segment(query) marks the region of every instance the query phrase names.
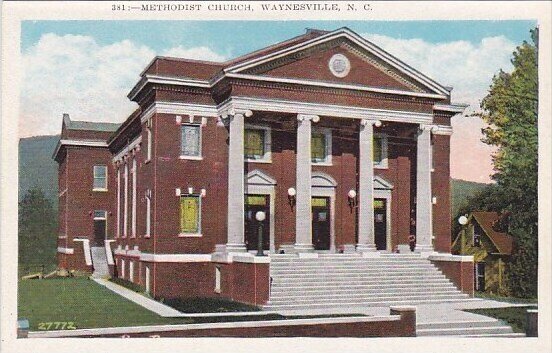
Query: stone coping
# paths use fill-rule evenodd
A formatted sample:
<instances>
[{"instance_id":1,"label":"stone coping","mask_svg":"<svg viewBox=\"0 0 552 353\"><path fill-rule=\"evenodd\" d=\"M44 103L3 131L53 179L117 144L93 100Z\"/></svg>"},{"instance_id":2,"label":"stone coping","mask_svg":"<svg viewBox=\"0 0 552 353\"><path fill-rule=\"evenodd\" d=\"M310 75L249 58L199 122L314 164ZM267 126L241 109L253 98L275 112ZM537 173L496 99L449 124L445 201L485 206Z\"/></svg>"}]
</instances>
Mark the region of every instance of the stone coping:
<instances>
[{"instance_id":1,"label":"stone coping","mask_svg":"<svg viewBox=\"0 0 552 353\"><path fill-rule=\"evenodd\" d=\"M450 254L433 254L428 257L428 260L433 261L438 261L459 262L473 262L475 257L471 256L456 255Z\"/></svg>"}]
</instances>

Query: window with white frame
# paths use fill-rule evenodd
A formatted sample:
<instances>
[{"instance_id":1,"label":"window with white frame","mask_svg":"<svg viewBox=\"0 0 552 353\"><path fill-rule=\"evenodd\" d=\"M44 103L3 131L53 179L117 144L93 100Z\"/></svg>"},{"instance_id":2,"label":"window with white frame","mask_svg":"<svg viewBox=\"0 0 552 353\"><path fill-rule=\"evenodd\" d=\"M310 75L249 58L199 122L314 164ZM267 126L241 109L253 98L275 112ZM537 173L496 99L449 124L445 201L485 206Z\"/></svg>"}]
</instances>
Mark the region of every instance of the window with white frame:
<instances>
[{"instance_id":1,"label":"window with white frame","mask_svg":"<svg viewBox=\"0 0 552 353\"><path fill-rule=\"evenodd\" d=\"M180 198L180 234L184 236L188 236L199 235L201 232L201 199L200 195L182 195Z\"/></svg>"},{"instance_id":2,"label":"window with white frame","mask_svg":"<svg viewBox=\"0 0 552 353\"><path fill-rule=\"evenodd\" d=\"M330 129L313 129L311 136L311 160L313 164L331 164L332 150L332 135Z\"/></svg>"},{"instance_id":3,"label":"window with white frame","mask_svg":"<svg viewBox=\"0 0 552 353\"><path fill-rule=\"evenodd\" d=\"M93 190L107 190L107 166L103 165L95 165L93 168Z\"/></svg>"},{"instance_id":4,"label":"window with white frame","mask_svg":"<svg viewBox=\"0 0 552 353\"><path fill-rule=\"evenodd\" d=\"M379 168L388 168L388 139L386 135L374 135L373 142L373 161L374 167Z\"/></svg>"},{"instance_id":5,"label":"window with white frame","mask_svg":"<svg viewBox=\"0 0 552 353\"><path fill-rule=\"evenodd\" d=\"M244 131L244 156L247 161L252 162L271 162L271 131L269 127L263 126L255 126L247 125Z\"/></svg>"},{"instance_id":6,"label":"window with white frame","mask_svg":"<svg viewBox=\"0 0 552 353\"><path fill-rule=\"evenodd\" d=\"M201 125L197 124L182 124L181 127L181 154L180 152L182 158L201 158Z\"/></svg>"},{"instance_id":7,"label":"window with white frame","mask_svg":"<svg viewBox=\"0 0 552 353\"><path fill-rule=\"evenodd\" d=\"M145 237L150 237L151 233L151 190L147 188L145 197L146 201L146 224Z\"/></svg>"},{"instance_id":8,"label":"window with white frame","mask_svg":"<svg viewBox=\"0 0 552 353\"><path fill-rule=\"evenodd\" d=\"M151 120L148 120L146 123L146 131L147 143L146 158L146 162L150 161L151 160L152 150L152 137L151 124Z\"/></svg>"}]
</instances>

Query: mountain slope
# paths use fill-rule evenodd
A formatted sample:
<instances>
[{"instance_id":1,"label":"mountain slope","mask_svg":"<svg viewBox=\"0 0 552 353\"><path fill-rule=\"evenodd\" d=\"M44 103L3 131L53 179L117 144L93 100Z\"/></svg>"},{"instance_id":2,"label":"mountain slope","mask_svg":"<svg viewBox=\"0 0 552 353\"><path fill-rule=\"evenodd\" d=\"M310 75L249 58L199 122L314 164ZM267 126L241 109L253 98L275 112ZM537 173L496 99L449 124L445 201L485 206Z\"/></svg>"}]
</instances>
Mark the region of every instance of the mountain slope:
<instances>
[{"instance_id":1,"label":"mountain slope","mask_svg":"<svg viewBox=\"0 0 552 353\"><path fill-rule=\"evenodd\" d=\"M55 210L57 210L58 198L58 183L57 164L52 158L53 152L59 139L59 135L54 135L50 136L39 136L19 139L19 200L22 200L26 192L33 187L39 187L44 193L46 198L52 201Z\"/></svg>"}]
</instances>

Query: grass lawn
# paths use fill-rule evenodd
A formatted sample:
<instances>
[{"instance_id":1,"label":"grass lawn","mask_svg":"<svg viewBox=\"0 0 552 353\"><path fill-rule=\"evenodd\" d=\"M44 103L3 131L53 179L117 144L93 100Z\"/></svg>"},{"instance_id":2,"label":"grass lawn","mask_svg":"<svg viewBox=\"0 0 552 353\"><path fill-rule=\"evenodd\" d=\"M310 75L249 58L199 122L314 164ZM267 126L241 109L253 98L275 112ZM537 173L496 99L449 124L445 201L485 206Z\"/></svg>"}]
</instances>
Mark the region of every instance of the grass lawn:
<instances>
[{"instance_id":1,"label":"grass lawn","mask_svg":"<svg viewBox=\"0 0 552 353\"><path fill-rule=\"evenodd\" d=\"M527 309L532 308L532 306L528 306L526 307L512 307L504 308L482 309L465 309L464 311L483 315L492 317L501 320L505 322L512 327L514 332L526 333L526 315Z\"/></svg>"},{"instance_id":2,"label":"grass lawn","mask_svg":"<svg viewBox=\"0 0 552 353\"><path fill-rule=\"evenodd\" d=\"M189 323L193 320L181 318L164 318L112 292L106 288L85 277L77 277L73 278L60 278L27 280L19 281L18 296L18 318L25 318L29 320L31 330L37 330L40 322L73 322L76 328L88 328L169 324Z\"/></svg>"},{"instance_id":3,"label":"grass lawn","mask_svg":"<svg viewBox=\"0 0 552 353\"><path fill-rule=\"evenodd\" d=\"M224 316L224 312L249 311L260 310L256 307L223 299L203 298L196 298L176 300L172 303L180 309L185 309L189 312L220 312L222 316L193 318L164 318L116 294L86 277L75 277L71 278L59 278L27 280L19 280L18 297L18 319L25 318L29 321L31 331L39 330L39 323L72 322L76 328L89 328L154 325L241 321L279 320L309 318L362 316L358 314L286 316L276 314L256 315ZM55 329L54 323L49 329Z\"/></svg>"}]
</instances>

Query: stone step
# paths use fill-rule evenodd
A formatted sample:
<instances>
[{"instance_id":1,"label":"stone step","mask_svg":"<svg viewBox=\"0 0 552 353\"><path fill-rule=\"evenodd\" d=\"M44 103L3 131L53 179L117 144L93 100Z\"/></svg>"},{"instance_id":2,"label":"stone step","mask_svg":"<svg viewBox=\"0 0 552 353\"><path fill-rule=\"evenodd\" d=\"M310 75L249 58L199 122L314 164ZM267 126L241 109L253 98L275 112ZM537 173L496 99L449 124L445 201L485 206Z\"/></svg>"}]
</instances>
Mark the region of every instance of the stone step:
<instances>
[{"instance_id":1,"label":"stone step","mask_svg":"<svg viewBox=\"0 0 552 353\"><path fill-rule=\"evenodd\" d=\"M440 292L438 293L451 292L458 293L459 291L453 286L445 286L426 288L428 287L397 287L390 286L386 287L366 287L362 288L330 287L304 288L271 288L271 296L286 295L316 295L323 296L331 294L341 294L341 293L353 295L358 293L375 294L390 293L399 292L403 294L408 293L433 293Z\"/></svg>"},{"instance_id":2,"label":"stone step","mask_svg":"<svg viewBox=\"0 0 552 353\"><path fill-rule=\"evenodd\" d=\"M288 286L299 285L304 284L309 286L322 284L330 286L345 286L350 284L353 285L399 284L418 284L422 285L427 284L452 284L449 280L443 277L425 278L414 278L416 279L402 277L390 278L386 278L382 277L378 278L373 277L371 278L334 278L332 277L324 279L323 281L317 278L305 278L301 277L293 278L285 278L273 277L272 285L273 287L281 285Z\"/></svg>"},{"instance_id":3,"label":"stone step","mask_svg":"<svg viewBox=\"0 0 552 353\"><path fill-rule=\"evenodd\" d=\"M357 296L343 295L329 295L324 297L308 298L310 297L300 296L271 297L269 303L270 304L310 304L333 303L338 304L343 302L352 303L366 303L384 301L395 301L393 300L403 301L433 299L461 299L468 298L468 295L463 293L438 294L428 293L407 296L400 293L394 293L380 296L361 294Z\"/></svg>"},{"instance_id":4,"label":"stone step","mask_svg":"<svg viewBox=\"0 0 552 353\"><path fill-rule=\"evenodd\" d=\"M413 277L418 275L431 274L442 275L442 273L434 269L394 269L396 268L380 269L370 268L366 269L356 268L358 269L344 268L336 269L270 269L270 275L274 277L277 276L300 275L308 276L315 275L337 275L341 276L352 275L363 275L370 276L379 274L396 275L401 275Z\"/></svg>"},{"instance_id":5,"label":"stone step","mask_svg":"<svg viewBox=\"0 0 552 353\"><path fill-rule=\"evenodd\" d=\"M353 301L378 300L381 298L399 298L410 299L433 298L447 298L452 297L465 298L469 297L457 291L439 291L422 293L418 292L393 292L385 291L380 293L376 292L370 293L371 292L353 293L326 293L318 295L314 295L309 298L304 295L298 294L282 294L272 294L269 302L273 303L285 301L294 302L328 301L345 300Z\"/></svg>"},{"instance_id":6,"label":"stone step","mask_svg":"<svg viewBox=\"0 0 552 353\"><path fill-rule=\"evenodd\" d=\"M287 280L297 279L327 281L347 282L356 279L360 279L369 280L373 282L378 282L378 280L389 279L406 279L410 278L423 279L446 279L445 275L438 273L423 273L412 275L413 274L389 273L377 272L379 273L314 273L307 275L300 273L291 273L284 275L286 276L271 275L274 281L281 280L289 281Z\"/></svg>"},{"instance_id":7,"label":"stone step","mask_svg":"<svg viewBox=\"0 0 552 353\"><path fill-rule=\"evenodd\" d=\"M477 327L450 328L430 329L417 329L417 336L452 336L450 335L459 336L471 335L492 334L492 335L499 334L512 334L513 332L510 326L501 326Z\"/></svg>"},{"instance_id":8,"label":"stone step","mask_svg":"<svg viewBox=\"0 0 552 353\"><path fill-rule=\"evenodd\" d=\"M423 282L419 283L411 283L403 284L399 283L377 284L367 283L369 284L354 284L348 283L344 285L326 285L323 283L313 283L304 285L300 284L292 284L288 285L282 284L272 284L272 292L283 291L297 291L306 292L320 290L326 290L341 289L345 290L358 291L376 289L385 289L402 290L419 289L421 291L444 288L449 289L456 289L456 287L449 282L437 283L426 283Z\"/></svg>"},{"instance_id":9,"label":"stone step","mask_svg":"<svg viewBox=\"0 0 552 353\"><path fill-rule=\"evenodd\" d=\"M280 311L291 310L316 309L320 309L341 308L346 307L354 309L354 308L377 307L387 307L393 305L406 305L447 303L460 302L464 302L472 300L471 298L467 299L455 299L432 299L410 300L379 301L358 303L359 302L348 302L326 303L300 304L280 304L276 305L269 303L263 306L263 310L271 311L276 310Z\"/></svg>"},{"instance_id":10,"label":"stone step","mask_svg":"<svg viewBox=\"0 0 552 353\"><path fill-rule=\"evenodd\" d=\"M498 320L489 318L489 319L476 320L464 321L451 321L433 322L417 323L416 327L417 330L432 329L443 329L464 328L483 327L504 326L502 322Z\"/></svg>"},{"instance_id":11,"label":"stone step","mask_svg":"<svg viewBox=\"0 0 552 353\"><path fill-rule=\"evenodd\" d=\"M364 258L360 257L356 258L299 258L277 258L271 257L271 263L279 263L283 264L294 263L332 263L336 262L341 263L378 263L382 262L389 263L429 263L429 261L425 259L419 258L406 258L402 259L386 258L379 257L373 258Z\"/></svg>"},{"instance_id":12,"label":"stone step","mask_svg":"<svg viewBox=\"0 0 552 353\"><path fill-rule=\"evenodd\" d=\"M433 265L424 263L408 264L394 264L376 263L372 264L366 263L362 263L348 264L342 263L320 264L322 263L310 264L301 263L293 264L277 264L271 263L271 269L311 269L315 270L326 269L338 269L342 268L349 269L368 269L372 268L379 269L379 268L384 269L410 269L408 268L417 269L436 269Z\"/></svg>"},{"instance_id":13,"label":"stone step","mask_svg":"<svg viewBox=\"0 0 552 353\"><path fill-rule=\"evenodd\" d=\"M468 338L491 338L495 337L510 338L522 338L526 337L526 333L519 333L511 332L513 333L508 333L482 334L462 335L459 337Z\"/></svg>"}]
</instances>

